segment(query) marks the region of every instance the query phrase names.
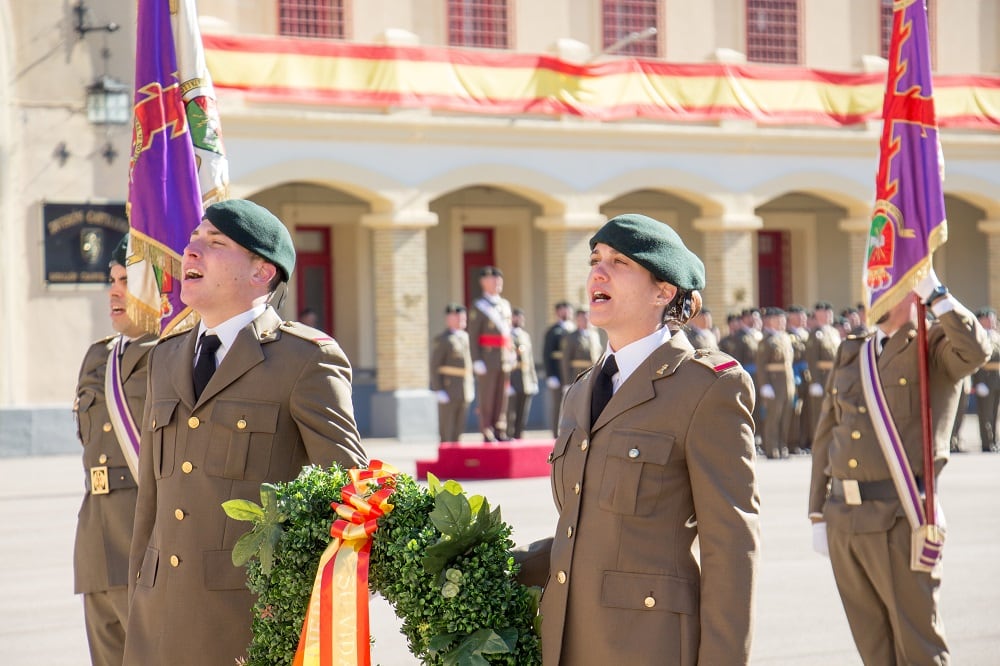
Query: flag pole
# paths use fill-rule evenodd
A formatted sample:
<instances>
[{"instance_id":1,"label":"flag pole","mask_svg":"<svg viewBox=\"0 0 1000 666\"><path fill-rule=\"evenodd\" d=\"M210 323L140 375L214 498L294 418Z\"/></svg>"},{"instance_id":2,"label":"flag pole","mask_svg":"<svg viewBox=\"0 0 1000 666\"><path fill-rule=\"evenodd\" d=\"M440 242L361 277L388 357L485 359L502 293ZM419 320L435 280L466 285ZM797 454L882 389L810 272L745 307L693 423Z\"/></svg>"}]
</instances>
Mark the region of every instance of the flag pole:
<instances>
[{"instance_id":1,"label":"flag pole","mask_svg":"<svg viewBox=\"0 0 1000 666\"><path fill-rule=\"evenodd\" d=\"M919 377L922 432L923 467L924 469L925 517L927 525L936 525L934 499L935 495L934 436L929 391L929 372L926 306L922 300L917 304Z\"/></svg>"}]
</instances>

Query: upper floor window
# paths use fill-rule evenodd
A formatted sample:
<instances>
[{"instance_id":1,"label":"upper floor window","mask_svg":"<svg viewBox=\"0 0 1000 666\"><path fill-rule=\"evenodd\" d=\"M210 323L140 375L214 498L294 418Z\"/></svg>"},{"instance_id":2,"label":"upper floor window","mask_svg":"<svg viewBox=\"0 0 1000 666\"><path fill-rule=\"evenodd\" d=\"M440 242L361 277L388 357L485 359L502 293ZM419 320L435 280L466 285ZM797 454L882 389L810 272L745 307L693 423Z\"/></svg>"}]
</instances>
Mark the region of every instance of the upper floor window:
<instances>
[{"instance_id":1,"label":"upper floor window","mask_svg":"<svg viewBox=\"0 0 1000 666\"><path fill-rule=\"evenodd\" d=\"M654 58L659 56L659 41L656 36L659 16L658 7L661 3L656 0L602 0L602 53Z\"/></svg>"},{"instance_id":2,"label":"upper floor window","mask_svg":"<svg viewBox=\"0 0 1000 666\"><path fill-rule=\"evenodd\" d=\"M880 7L880 55L884 58L888 59L893 23L893 0L881 0ZM928 33L931 44L931 61L933 66L934 53L933 44L933 14L934 6L931 0L926 0L926 4L928 13Z\"/></svg>"},{"instance_id":3,"label":"upper floor window","mask_svg":"<svg viewBox=\"0 0 1000 666\"><path fill-rule=\"evenodd\" d=\"M746 0L746 25L747 59L753 62L785 64L798 64L800 59L799 14L799 0Z\"/></svg>"},{"instance_id":4,"label":"upper floor window","mask_svg":"<svg viewBox=\"0 0 1000 666\"><path fill-rule=\"evenodd\" d=\"M307 38L343 39L347 36L346 0L278 0L279 22L279 34L285 36Z\"/></svg>"},{"instance_id":5,"label":"upper floor window","mask_svg":"<svg viewBox=\"0 0 1000 666\"><path fill-rule=\"evenodd\" d=\"M506 49L510 47L510 21L508 13L508 4L506 0L447 0L448 45L455 46Z\"/></svg>"}]
</instances>

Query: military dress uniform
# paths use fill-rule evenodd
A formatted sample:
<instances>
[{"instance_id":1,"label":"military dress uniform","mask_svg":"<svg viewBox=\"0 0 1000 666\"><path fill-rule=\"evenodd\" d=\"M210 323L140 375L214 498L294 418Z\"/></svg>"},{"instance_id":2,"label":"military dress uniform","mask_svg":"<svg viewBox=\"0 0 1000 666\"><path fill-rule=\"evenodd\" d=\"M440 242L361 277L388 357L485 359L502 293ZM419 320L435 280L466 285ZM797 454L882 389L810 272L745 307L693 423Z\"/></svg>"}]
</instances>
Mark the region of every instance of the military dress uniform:
<instances>
[{"instance_id":1,"label":"military dress uniform","mask_svg":"<svg viewBox=\"0 0 1000 666\"><path fill-rule=\"evenodd\" d=\"M92 664L122 664L128 613L128 561L136 501L136 484L118 441L109 416L105 394L105 378L109 356L119 337L111 336L95 343L88 349L81 367L74 409L77 418L78 436L83 447L84 484L86 490L78 516L74 553L74 593L83 594L87 634ZM145 336L128 343L121 357L120 367L127 404L136 422L141 422L147 382L147 354L157 339L153 336Z\"/></svg>"},{"instance_id":2,"label":"military dress uniform","mask_svg":"<svg viewBox=\"0 0 1000 666\"><path fill-rule=\"evenodd\" d=\"M562 339L574 329L572 325L567 322L558 321L550 326L545 333L543 345L543 360L546 377L556 377L559 381L559 386L549 389L550 405L550 417L553 436L557 436L558 428L558 417L562 400L563 391L562 376Z\"/></svg>"},{"instance_id":3,"label":"military dress uniform","mask_svg":"<svg viewBox=\"0 0 1000 666\"><path fill-rule=\"evenodd\" d=\"M972 375L972 385L981 391L984 386L987 394L981 395L977 392L976 408L978 420L982 452L995 452L1000 451L997 440L996 429L998 410L1000 403L1000 331L989 329L987 333L991 350L989 360Z\"/></svg>"},{"instance_id":4,"label":"military dress uniform","mask_svg":"<svg viewBox=\"0 0 1000 666\"><path fill-rule=\"evenodd\" d=\"M511 394L509 398L507 422L508 433L512 439L519 439L523 436L533 396L538 393L539 387L530 335L523 328L517 327L512 330L512 342L515 353L515 363L510 375Z\"/></svg>"},{"instance_id":5,"label":"military dress uniform","mask_svg":"<svg viewBox=\"0 0 1000 666\"><path fill-rule=\"evenodd\" d=\"M482 361L486 367L486 374L476 377L476 392L481 432L486 442L507 438L507 390L510 372L513 366L513 352L510 334L512 311L509 301L501 297L490 300L481 296L469 310L468 332L470 343L470 351L473 362Z\"/></svg>"},{"instance_id":6,"label":"military dress uniform","mask_svg":"<svg viewBox=\"0 0 1000 666\"><path fill-rule=\"evenodd\" d=\"M578 375L593 366L601 357L604 351L597 331L592 326L585 329L577 329L564 337L562 341L562 356L561 369L563 386L568 387Z\"/></svg>"},{"instance_id":7,"label":"military dress uniform","mask_svg":"<svg viewBox=\"0 0 1000 666\"><path fill-rule=\"evenodd\" d=\"M464 429L468 407L474 398L474 383L468 333L463 330L446 329L435 338L430 361L430 387L432 391L444 391L448 396L448 403L438 403L439 436L441 442L458 442Z\"/></svg>"},{"instance_id":8,"label":"military dress uniform","mask_svg":"<svg viewBox=\"0 0 1000 666\"><path fill-rule=\"evenodd\" d=\"M711 331L697 327L692 325L688 325L686 333L693 347L697 349L719 350L719 344L714 335Z\"/></svg>"},{"instance_id":9,"label":"military dress uniform","mask_svg":"<svg viewBox=\"0 0 1000 666\"><path fill-rule=\"evenodd\" d=\"M759 500L753 462L755 457L751 412L754 402L753 382L732 358L720 352L693 349L683 332L675 332L623 382L590 428L591 393L600 371L583 373L569 388L552 457L552 486L559 517L554 539L530 557L536 562L550 548L548 575L541 602L543 662L546 666L605 666L609 664L747 664L753 624L755 574L759 544ZM691 551L696 535L700 543L700 561Z\"/></svg>"},{"instance_id":10,"label":"military dress uniform","mask_svg":"<svg viewBox=\"0 0 1000 666\"><path fill-rule=\"evenodd\" d=\"M819 420L828 379L834 366L834 362L841 339L839 331L832 325L822 325L811 331L806 346L806 360L810 377L810 386L807 409L809 422L808 426L810 437L814 434Z\"/></svg>"},{"instance_id":11,"label":"military dress uniform","mask_svg":"<svg viewBox=\"0 0 1000 666\"><path fill-rule=\"evenodd\" d=\"M794 389L791 421L786 440L792 452L803 452L811 446L811 424L808 412L808 401L811 378L806 357L806 347L809 337L809 331L804 328L788 328L787 332L793 351L793 360L792 364Z\"/></svg>"},{"instance_id":12,"label":"military dress uniform","mask_svg":"<svg viewBox=\"0 0 1000 666\"><path fill-rule=\"evenodd\" d=\"M192 377L198 329L162 339L149 355L150 374L140 456L139 493L130 562L130 608L125 661L130 664L230 665L245 654L251 635L252 594L246 587L246 570L232 564L232 548L249 524L227 517L220 505L231 498L259 501L261 483L290 481L308 464L355 466L367 464L353 415L350 365L339 345L325 333L294 322L283 322L270 306L239 332L199 399L195 400Z\"/></svg>"},{"instance_id":13,"label":"military dress uniform","mask_svg":"<svg viewBox=\"0 0 1000 666\"><path fill-rule=\"evenodd\" d=\"M943 625L937 610L941 570L940 565L930 573L910 571L911 526L904 514L863 395L859 356L864 338L851 336L839 348L813 445L812 472L808 512L825 520L831 565L858 651L866 664L948 664ZM967 310L945 311L928 331L929 394L933 425L936 471L940 471L949 456L949 441L961 380L984 362L988 351L985 331ZM904 447L907 459L920 488L926 472L923 461L917 332L914 323L904 325L889 338L876 362L886 402ZM857 482L859 498L850 499L844 488Z\"/></svg>"},{"instance_id":14,"label":"military dress uniform","mask_svg":"<svg viewBox=\"0 0 1000 666\"><path fill-rule=\"evenodd\" d=\"M768 385L772 387L774 394L773 398L764 400L764 421L763 446L768 458L779 458L788 456L787 437L793 415L794 381L793 368L794 350L788 334L784 331L766 330L763 339L758 346L756 369L758 390Z\"/></svg>"}]
</instances>

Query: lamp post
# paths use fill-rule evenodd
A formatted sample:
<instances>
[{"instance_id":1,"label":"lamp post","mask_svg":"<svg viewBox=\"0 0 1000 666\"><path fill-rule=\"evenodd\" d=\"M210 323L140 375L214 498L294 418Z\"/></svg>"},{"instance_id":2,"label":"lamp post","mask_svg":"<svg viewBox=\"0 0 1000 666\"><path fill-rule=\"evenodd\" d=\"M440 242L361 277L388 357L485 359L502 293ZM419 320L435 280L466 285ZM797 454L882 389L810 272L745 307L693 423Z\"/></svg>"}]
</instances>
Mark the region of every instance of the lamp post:
<instances>
[{"instance_id":1,"label":"lamp post","mask_svg":"<svg viewBox=\"0 0 1000 666\"><path fill-rule=\"evenodd\" d=\"M128 124L131 119L132 108L131 99L131 90L129 86L105 74L97 78L86 90L86 108L88 121L95 125L115 125Z\"/></svg>"}]
</instances>

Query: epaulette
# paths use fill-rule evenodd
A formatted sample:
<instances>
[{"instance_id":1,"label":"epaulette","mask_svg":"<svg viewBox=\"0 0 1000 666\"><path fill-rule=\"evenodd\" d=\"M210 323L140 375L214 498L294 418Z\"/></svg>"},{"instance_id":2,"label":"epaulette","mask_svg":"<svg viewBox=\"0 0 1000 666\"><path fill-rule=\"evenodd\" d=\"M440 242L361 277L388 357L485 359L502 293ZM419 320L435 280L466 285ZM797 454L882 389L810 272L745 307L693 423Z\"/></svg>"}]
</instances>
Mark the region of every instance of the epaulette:
<instances>
[{"instance_id":1,"label":"epaulette","mask_svg":"<svg viewBox=\"0 0 1000 666\"><path fill-rule=\"evenodd\" d=\"M867 330L869 331L859 332L855 333L853 332L847 335L845 339L848 340L864 340L874 335L875 335L875 330Z\"/></svg>"},{"instance_id":2,"label":"epaulette","mask_svg":"<svg viewBox=\"0 0 1000 666\"><path fill-rule=\"evenodd\" d=\"M694 361L712 370L715 374L719 374L736 367L740 366L739 362L724 352L703 348L701 349L696 349L693 358Z\"/></svg>"},{"instance_id":3,"label":"epaulette","mask_svg":"<svg viewBox=\"0 0 1000 666\"><path fill-rule=\"evenodd\" d=\"M196 330L198 326L192 326L180 329L175 329L161 336L157 339L156 344L159 344L165 341Z\"/></svg>"},{"instance_id":4,"label":"epaulette","mask_svg":"<svg viewBox=\"0 0 1000 666\"><path fill-rule=\"evenodd\" d=\"M281 330L302 339L307 340L319 346L337 342L331 336L321 330L310 327L295 321L283 321L280 326ZM261 332L262 340L267 332Z\"/></svg>"}]
</instances>

